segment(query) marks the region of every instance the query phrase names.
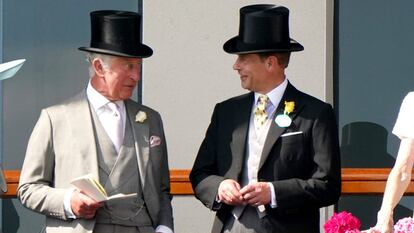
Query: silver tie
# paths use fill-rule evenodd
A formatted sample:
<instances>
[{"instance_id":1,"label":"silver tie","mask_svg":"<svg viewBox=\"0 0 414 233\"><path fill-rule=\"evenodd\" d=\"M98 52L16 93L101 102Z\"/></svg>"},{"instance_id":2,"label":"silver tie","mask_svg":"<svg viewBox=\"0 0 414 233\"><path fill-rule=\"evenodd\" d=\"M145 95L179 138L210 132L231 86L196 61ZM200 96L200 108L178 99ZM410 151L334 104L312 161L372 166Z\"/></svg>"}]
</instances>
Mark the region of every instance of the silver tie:
<instances>
[{"instance_id":1,"label":"silver tie","mask_svg":"<svg viewBox=\"0 0 414 233\"><path fill-rule=\"evenodd\" d=\"M122 125L122 120L121 115L119 111L119 107L113 102L109 102L107 105L109 107L112 112L111 119L113 119L112 123L108 128L110 132L108 132L109 136L113 143L118 154L122 145L124 136L123 133Z\"/></svg>"}]
</instances>

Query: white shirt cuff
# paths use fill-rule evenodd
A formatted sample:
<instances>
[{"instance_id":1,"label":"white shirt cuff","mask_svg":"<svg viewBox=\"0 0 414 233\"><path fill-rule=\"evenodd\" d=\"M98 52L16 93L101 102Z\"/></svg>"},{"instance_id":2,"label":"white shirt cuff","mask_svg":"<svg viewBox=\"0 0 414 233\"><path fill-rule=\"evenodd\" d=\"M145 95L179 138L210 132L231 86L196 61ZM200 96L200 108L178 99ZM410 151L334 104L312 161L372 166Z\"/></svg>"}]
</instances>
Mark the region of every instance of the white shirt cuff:
<instances>
[{"instance_id":1,"label":"white shirt cuff","mask_svg":"<svg viewBox=\"0 0 414 233\"><path fill-rule=\"evenodd\" d=\"M274 187L272 183L270 182L268 182L271 192L271 202L269 203L271 207L272 208L276 208L277 206L276 196Z\"/></svg>"},{"instance_id":2,"label":"white shirt cuff","mask_svg":"<svg viewBox=\"0 0 414 233\"><path fill-rule=\"evenodd\" d=\"M173 233L173 231L168 227L164 225L159 225L155 230L156 232L167 233Z\"/></svg>"},{"instance_id":3,"label":"white shirt cuff","mask_svg":"<svg viewBox=\"0 0 414 233\"><path fill-rule=\"evenodd\" d=\"M65 193L64 200L64 209L66 217L70 219L76 219L76 217L71 208L71 198L74 191L74 189L70 189Z\"/></svg>"}]
</instances>

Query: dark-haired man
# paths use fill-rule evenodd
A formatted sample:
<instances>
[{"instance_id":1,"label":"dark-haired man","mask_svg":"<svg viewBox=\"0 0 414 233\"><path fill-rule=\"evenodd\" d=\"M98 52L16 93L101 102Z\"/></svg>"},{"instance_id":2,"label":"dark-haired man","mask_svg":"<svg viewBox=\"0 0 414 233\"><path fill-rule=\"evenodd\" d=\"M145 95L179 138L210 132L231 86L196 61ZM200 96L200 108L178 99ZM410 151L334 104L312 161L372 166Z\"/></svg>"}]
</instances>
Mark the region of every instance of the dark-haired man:
<instances>
[{"instance_id":1,"label":"dark-haired man","mask_svg":"<svg viewBox=\"0 0 414 233\"><path fill-rule=\"evenodd\" d=\"M197 198L210 209L217 211L211 233L319 233L319 208L333 204L339 199L341 188L339 147L335 116L331 106L311 96L297 90L286 78L285 71L288 65L291 52L302 51L304 46L290 38L288 21L289 11L286 7L271 5L250 5L240 9L240 24L239 35L227 41L224 45L224 50L228 53L237 55L237 59L233 66L240 76L241 86L251 92L227 100L216 105L205 137L201 145L190 176L191 181Z\"/></svg>"}]
</instances>

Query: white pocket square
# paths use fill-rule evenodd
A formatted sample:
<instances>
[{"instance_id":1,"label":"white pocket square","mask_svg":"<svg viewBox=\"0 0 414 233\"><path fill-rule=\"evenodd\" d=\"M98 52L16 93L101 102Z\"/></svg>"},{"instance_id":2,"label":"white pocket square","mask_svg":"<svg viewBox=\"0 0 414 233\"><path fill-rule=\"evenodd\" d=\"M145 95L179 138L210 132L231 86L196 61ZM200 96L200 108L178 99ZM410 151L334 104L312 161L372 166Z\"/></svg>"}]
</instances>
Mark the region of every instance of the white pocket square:
<instances>
[{"instance_id":1,"label":"white pocket square","mask_svg":"<svg viewBox=\"0 0 414 233\"><path fill-rule=\"evenodd\" d=\"M150 139L150 146L151 148L157 146L161 144L161 140L160 137L156 136L151 136Z\"/></svg>"},{"instance_id":2,"label":"white pocket square","mask_svg":"<svg viewBox=\"0 0 414 233\"><path fill-rule=\"evenodd\" d=\"M280 137L285 137L295 135L301 134L304 132L300 131L295 131L297 132L289 132L281 135Z\"/></svg>"}]
</instances>

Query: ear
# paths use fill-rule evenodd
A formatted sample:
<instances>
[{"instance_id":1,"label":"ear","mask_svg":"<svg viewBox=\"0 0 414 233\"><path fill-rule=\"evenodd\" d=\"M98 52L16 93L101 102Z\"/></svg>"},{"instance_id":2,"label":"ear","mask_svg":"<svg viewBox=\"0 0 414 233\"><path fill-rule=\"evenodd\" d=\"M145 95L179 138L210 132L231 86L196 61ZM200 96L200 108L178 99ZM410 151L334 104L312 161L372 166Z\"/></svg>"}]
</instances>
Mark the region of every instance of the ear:
<instances>
[{"instance_id":1,"label":"ear","mask_svg":"<svg viewBox=\"0 0 414 233\"><path fill-rule=\"evenodd\" d=\"M265 62L267 68L270 69L274 69L276 65L277 67L278 63L278 60L276 56L271 56L267 57L267 58Z\"/></svg>"},{"instance_id":2,"label":"ear","mask_svg":"<svg viewBox=\"0 0 414 233\"><path fill-rule=\"evenodd\" d=\"M95 58L92 62L92 64L91 64L97 76L102 77L104 76L105 71L101 60L97 58Z\"/></svg>"}]
</instances>

